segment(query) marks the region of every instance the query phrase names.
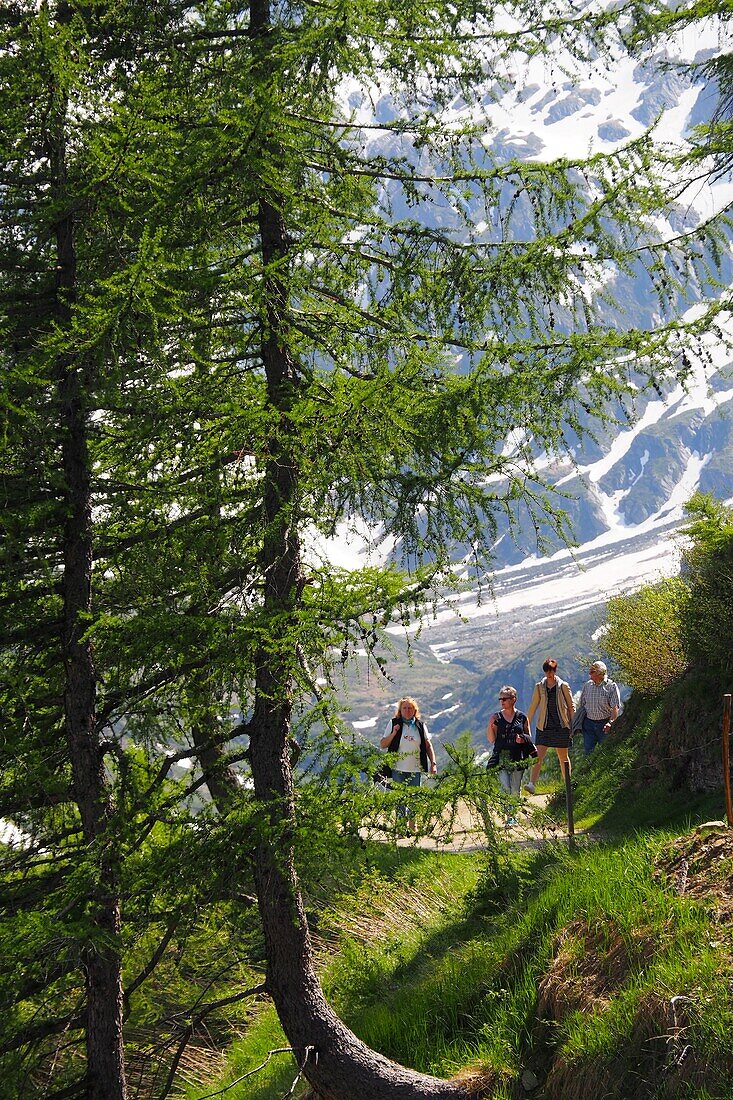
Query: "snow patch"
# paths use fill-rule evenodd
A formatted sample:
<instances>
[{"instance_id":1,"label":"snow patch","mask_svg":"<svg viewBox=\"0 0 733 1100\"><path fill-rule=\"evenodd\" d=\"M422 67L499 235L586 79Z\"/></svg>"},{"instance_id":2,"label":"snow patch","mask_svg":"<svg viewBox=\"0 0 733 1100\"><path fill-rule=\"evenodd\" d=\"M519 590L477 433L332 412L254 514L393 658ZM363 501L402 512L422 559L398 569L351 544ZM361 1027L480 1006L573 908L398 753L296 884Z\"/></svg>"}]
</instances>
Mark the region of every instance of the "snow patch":
<instances>
[{"instance_id":1,"label":"snow patch","mask_svg":"<svg viewBox=\"0 0 733 1100\"><path fill-rule=\"evenodd\" d=\"M371 729L375 728L379 719L377 715L373 717L358 720L350 722L354 729L358 730Z\"/></svg>"},{"instance_id":2,"label":"snow patch","mask_svg":"<svg viewBox=\"0 0 733 1100\"><path fill-rule=\"evenodd\" d=\"M451 707L440 710L428 716L428 721L432 721L438 718L455 712L460 709L461 704L457 703Z\"/></svg>"},{"instance_id":3,"label":"snow patch","mask_svg":"<svg viewBox=\"0 0 733 1100\"><path fill-rule=\"evenodd\" d=\"M437 660L443 664L451 664L451 655L445 651L455 648L459 644L455 641L450 641L448 642L439 644L431 645L430 648Z\"/></svg>"}]
</instances>

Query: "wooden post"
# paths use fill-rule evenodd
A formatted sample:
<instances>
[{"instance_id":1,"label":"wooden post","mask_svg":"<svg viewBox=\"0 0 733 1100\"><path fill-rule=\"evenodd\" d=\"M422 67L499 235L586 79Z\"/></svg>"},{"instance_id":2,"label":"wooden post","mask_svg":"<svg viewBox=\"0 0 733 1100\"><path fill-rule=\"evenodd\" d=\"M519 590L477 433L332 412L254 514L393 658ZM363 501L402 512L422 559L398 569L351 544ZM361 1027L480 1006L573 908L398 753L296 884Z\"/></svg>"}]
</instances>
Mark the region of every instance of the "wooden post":
<instances>
[{"instance_id":1,"label":"wooden post","mask_svg":"<svg viewBox=\"0 0 733 1100\"><path fill-rule=\"evenodd\" d=\"M571 782L570 762L567 760L564 765L564 772L566 796L568 835L568 846L571 851L575 849L573 804L573 798Z\"/></svg>"},{"instance_id":2,"label":"wooden post","mask_svg":"<svg viewBox=\"0 0 733 1100\"><path fill-rule=\"evenodd\" d=\"M731 694L724 694L723 700L722 758L723 762L723 773L728 826L733 828L733 803L731 795L730 756L730 742Z\"/></svg>"}]
</instances>

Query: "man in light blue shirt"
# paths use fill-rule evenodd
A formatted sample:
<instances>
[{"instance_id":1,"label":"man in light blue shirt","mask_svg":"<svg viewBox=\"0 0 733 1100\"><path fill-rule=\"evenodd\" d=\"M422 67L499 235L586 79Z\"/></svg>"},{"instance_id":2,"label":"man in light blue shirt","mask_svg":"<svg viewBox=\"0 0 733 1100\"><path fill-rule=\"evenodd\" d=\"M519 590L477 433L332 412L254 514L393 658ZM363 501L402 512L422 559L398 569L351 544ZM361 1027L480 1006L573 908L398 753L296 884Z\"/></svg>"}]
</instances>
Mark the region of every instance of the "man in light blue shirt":
<instances>
[{"instance_id":1,"label":"man in light blue shirt","mask_svg":"<svg viewBox=\"0 0 733 1100\"><path fill-rule=\"evenodd\" d=\"M581 693L580 705L584 706L586 712L583 722L583 731L584 750L587 755L598 745L602 743L612 724L619 714L620 706L620 694L616 683L607 677L607 666L601 661L595 661L590 666L589 679L584 686Z\"/></svg>"}]
</instances>

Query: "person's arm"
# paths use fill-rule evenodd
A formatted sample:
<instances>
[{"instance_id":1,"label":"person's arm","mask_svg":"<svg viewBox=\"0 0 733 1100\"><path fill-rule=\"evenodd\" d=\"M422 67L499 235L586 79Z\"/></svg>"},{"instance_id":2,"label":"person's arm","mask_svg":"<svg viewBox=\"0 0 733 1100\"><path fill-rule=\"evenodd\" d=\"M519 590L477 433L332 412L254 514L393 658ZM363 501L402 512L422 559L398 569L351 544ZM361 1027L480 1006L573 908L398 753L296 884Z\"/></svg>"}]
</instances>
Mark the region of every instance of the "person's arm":
<instances>
[{"instance_id":1,"label":"person's arm","mask_svg":"<svg viewBox=\"0 0 733 1100\"><path fill-rule=\"evenodd\" d=\"M488 743L493 745L495 743L497 734L496 729L496 714L493 714L488 724L486 737L487 736Z\"/></svg>"},{"instance_id":2,"label":"person's arm","mask_svg":"<svg viewBox=\"0 0 733 1100\"><path fill-rule=\"evenodd\" d=\"M618 716L620 709L620 696L617 685L614 683L612 686L612 691L610 692L609 705L611 705L611 713L604 726L605 731L609 729Z\"/></svg>"},{"instance_id":3,"label":"person's arm","mask_svg":"<svg viewBox=\"0 0 733 1100\"><path fill-rule=\"evenodd\" d=\"M391 743L399 727L399 723L395 721L392 724L380 741L380 745L383 749L387 749Z\"/></svg>"},{"instance_id":4,"label":"person's arm","mask_svg":"<svg viewBox=\"0 0 733 1100\"><path fill-rule=\"evenodd\" d=\"M423 724L423 730L426 753L429 765L429 770L430 774L437 774L437 762L434 749L432 743L427 726Z\"/></svg>"},{"instance_id":5,"label":"person's arm","mask_svg":"<svg viewBox=\"0 0 733 1100\"><path fill-rule=\"evenodd\" d=\"M525 742L529 747L529 758L535 758L538 756L538 752L534 742L532 740L531 735L531 731L527 717L525 715L523 726L523 735Z\"/></svg>"},{"instance_id":6,"label":"person's arm","mask_svg":"<svg viewBox=\"0 0 733 1100\"><path fill-rule=\"evenodd\" d=\"M609 730L612 724L618 716L619 710L618 706L612 708L611 714L609 718L606 722L604 726L604 730Z\"/></svg>"},{"instance_id":7,"label":"person's arm","mask_svg":"<svg viewBox=\"0 0 733 1100\"><path fill-rule=\"evenodd\" d=\"M530 706L527 713L528 722L531 723L534 715L539 705L540 699L540 684L535 684Z\"/></svg>"},{"instance_id":8,"label":"person's arm","mask_svg":"<svg viewBox=\"0 0 733 1100\"><path fill-rule=\"evenodd\" d=\"M572 694L568 683L564 682L566 703L569 713L569 717L568 726L571 727L575 710Z\"/></svg>"},{"instance_id":9,"label":"person's arm","mask_svg":"<svg viewBox=\"0 0 733 1100\"><path fill-rule=\"evenodd\" d=\"M616 705L611 708L611 713L609 717L604 726L604 730L609 730L611 726L618 716L620 707Z\"/></svg>"}]
</instances>

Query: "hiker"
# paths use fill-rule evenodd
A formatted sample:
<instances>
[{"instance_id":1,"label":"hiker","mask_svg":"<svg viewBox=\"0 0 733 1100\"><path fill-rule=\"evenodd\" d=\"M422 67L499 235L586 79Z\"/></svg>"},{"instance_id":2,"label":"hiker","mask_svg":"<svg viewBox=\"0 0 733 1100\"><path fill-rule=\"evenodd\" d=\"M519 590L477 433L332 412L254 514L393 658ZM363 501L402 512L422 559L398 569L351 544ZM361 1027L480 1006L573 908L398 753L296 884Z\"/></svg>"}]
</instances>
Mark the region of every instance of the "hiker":
<instances>
[{"instance_id":1,"label":"hiker","mask_svg":"<svg viewBox=\"0 0 733 1100\"><path fill-rule=\"evenodd\" d=\"M601 661L594 661L589 667L589 679L583 687L579 703L585 710L582 726L584 749L586 755L590 754L596 746L602 743L619 713L620 707L620 696L617 684L607 677L607 666Z\"/></svg>"},{"instance_id":2,"label":"hiker","mask_svg":"<svg viewBox=\"0 0 733 1100\"><path fill-rule=\"evenodd\" d=\"M500 785L506 793L514 798L520 798L522 781L526 770L526 759L537 756L537 750L531 739L529 723L526 715L516 709L517 693L515 688L510 685L504 685L499 692L500 710L491 715L487 729L487 740L493 747L493 752L486 768L498 767L498 777ZM506 815L506 823L509 827L517 823L511 812Z\"/></svg>"},{"instance_id":3,"label":"hiker","mask_svg":"<svg viewBox=\"0 0 733 1100\"><path fill-rule=\"evenodd\" d=\"M574 705L569 684L557 676L557 661L551 658L544 660L542 668L545 675L535 686L528 712L529 723L537 712L535 743L538 755L532 767L529 782L524 784L524 789L530 793L534 793L544 758L549 747L556 749L563 776L566 764L570 767L568 751L571 738L571 728L574 712Z\"/></svg>"},{"instance_id":4,"label":"hiker","mask_svg":"<svg viewBox=\"0 0 733 1100\"><path fill-rule=\"evenodd\" d=\"M429 732L421 718L418 705L414 699L406 697L399 701L396 711L380 741L380 747L400 754L392 771L392 782L417 787L421 786L423 772L428 772L433 775L437 774L437 763ZM400 804L397 809L398 817L406 819L408 836L414 829L414 823L409 814L409 807L405 804Z\"/></svg>"}]
</instances>

